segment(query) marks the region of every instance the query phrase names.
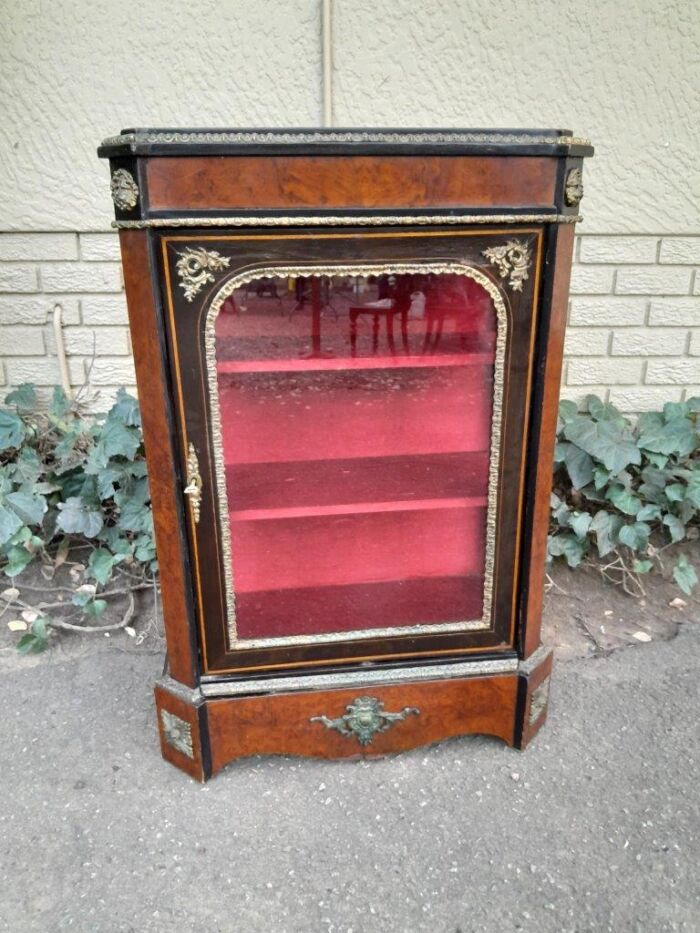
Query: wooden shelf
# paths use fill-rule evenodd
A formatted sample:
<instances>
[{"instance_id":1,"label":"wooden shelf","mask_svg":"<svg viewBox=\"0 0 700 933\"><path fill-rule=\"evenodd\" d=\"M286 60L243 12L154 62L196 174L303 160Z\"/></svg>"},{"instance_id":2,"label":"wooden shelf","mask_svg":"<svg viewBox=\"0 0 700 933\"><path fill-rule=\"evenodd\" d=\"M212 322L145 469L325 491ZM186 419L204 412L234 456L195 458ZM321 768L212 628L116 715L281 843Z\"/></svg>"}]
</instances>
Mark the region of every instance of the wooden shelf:
<instances>
[{"instance_id":1,"label":"wooden shelf","mask_svg":"<svg viewBox=\"0 0 700 933\"><path fill-rule=\"evenodd\" d=\"M231 520L245 521L414 509L425 510L486 505L488 451L469 451L456 453L283 462L232 464L225 469Z\"/></svg>"},{"instance_id":2,"label":"wooden shelf","mask_svg":"<svg viewBox=\"0 0 700 933\"><path fill-rule=\"evenodd\" d=\"M321 586L246 592L237 594L239 620L238 637L243 638L259 638L346 631L477 619L481 615L483 592L483 577L466 575L458 576L420 578L348 585Z\"/></svg>"},{"instance_id":3,"label":"wooden shelf","mask_svg":"<svg viewBox=\"0 0 700 933\"><path fill-rule=\"evenodd\" d=\"M391 356L330 358L318 357L305 359L227 360L217 362L217 373L221 375L234 374L301 372L426 368L493 365L493 354L486 352L480 353L408 356Z\"/></svg>"}]
</instances>

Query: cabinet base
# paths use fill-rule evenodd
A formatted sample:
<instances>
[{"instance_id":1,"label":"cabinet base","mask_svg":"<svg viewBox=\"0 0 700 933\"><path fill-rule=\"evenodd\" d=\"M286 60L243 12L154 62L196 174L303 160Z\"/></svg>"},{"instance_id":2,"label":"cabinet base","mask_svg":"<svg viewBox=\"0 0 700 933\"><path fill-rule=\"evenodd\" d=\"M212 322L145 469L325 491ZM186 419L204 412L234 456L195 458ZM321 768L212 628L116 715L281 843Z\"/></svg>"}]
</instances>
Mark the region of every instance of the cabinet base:
<instances>
[{"instance_id":1,"label":"cabinet base","mask_svg":"<svg viewBox=\"0 0 700 933\"><path fill-rule=\"evenodd\" d=\"M456 736L475 733L497 736L514 748L524 749L546 720L549 680L552 662L551 650L540 649L511 673L411 681L395 684L359 684L347 689L330 689L249 696L206 697L166 677L155 686L155 697L163 758L203 782L235 759L254 755L277 754L318 757L328 759L380 757Z\"/></svg>"}]
</instances>

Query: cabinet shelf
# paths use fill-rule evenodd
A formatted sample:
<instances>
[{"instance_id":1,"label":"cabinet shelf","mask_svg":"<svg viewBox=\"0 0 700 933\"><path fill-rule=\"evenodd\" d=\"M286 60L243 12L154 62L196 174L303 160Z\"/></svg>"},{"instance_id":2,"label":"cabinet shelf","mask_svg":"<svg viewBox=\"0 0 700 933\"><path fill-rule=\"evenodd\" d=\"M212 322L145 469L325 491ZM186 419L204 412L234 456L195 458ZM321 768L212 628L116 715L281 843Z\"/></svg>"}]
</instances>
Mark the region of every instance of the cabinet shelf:
<instances>
[{"instance_id":1,"label":"cabinet shelf","mask_svg":"<svg viewBox=\"0 0 700 933\"><path fill-rule=\"evenodd\" d=\"M333 371L454 367L493 365L493 355L486 352L481 353L408 356L392 356L331 358L317 357L302 359L224 360L217 362L217 371L219 375L234 374Z\"/></svg>"},{"instance_id":2,"label":"cabinet shelf","mask_svg":"<svg viewBox=\"0 0 700 933\"><path fill-rule=\"evenodd\" d=\"M237 635L241 638L272 637L383 628L479 619L482 610L483 577L466 575L459 576L428 577L344 585L318 586L244 592L238 594L236 602L241 616Z\"/></svg>"},{"instance_id":3,"label":"cabinet shelf","mask_svg":"<svg viewBox=\"0 0 700 933\"><path fill-rule=\"evenodd\" d=\"M436 509L485 505L488 464L488 451L472 451L455 453L258 463L232 464L225 467L231 520L246 521L366 512Z\"/></svg>"}]
</instances>

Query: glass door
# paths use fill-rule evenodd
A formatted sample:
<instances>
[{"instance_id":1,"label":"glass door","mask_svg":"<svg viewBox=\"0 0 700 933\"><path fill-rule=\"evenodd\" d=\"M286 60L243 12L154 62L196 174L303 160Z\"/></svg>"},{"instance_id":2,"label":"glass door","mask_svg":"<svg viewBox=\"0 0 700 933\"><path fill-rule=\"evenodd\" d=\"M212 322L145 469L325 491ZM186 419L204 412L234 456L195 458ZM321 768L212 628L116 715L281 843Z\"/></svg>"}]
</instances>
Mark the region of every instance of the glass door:
<instances>
[{"instance_id":1,"label":"glass door","mask_svg":"<svg viewBox=\"0 0 700 933\"><path fill-rule=\"evenodd\" d=\"M199 312L178 309L171 293L172 335L180 386L202 387L183 398L183 453L196 460L201 486L189 484L190 521L205 641L223 628L224 669L348 662L354 658L380 659L510 645L511 618L494 619L498 591L512 591L516 548L499 547L497 527L510 517L514 535L521 510L511 507L521 488L525 395L529 390L529 360L512 352L514 301L481 251L480 261L424 256L410 240L408 254L393 260L338 262L336 237L332 256L303 265L284 263L294 239L275 243L280 257L235 274L237 243L213 250L226 272L216 276ZM520 430L504 449L504 401L514 373L522 385ZM532 296L515 329L531 335L535 327ZM174 267L194 248L173 243L164 254ZM503 487L503 460L516 488ZM498 562L507 559L504 580L497 579ZM183 343L188 327L195 343Z\"/></svg>"}]
</instances>

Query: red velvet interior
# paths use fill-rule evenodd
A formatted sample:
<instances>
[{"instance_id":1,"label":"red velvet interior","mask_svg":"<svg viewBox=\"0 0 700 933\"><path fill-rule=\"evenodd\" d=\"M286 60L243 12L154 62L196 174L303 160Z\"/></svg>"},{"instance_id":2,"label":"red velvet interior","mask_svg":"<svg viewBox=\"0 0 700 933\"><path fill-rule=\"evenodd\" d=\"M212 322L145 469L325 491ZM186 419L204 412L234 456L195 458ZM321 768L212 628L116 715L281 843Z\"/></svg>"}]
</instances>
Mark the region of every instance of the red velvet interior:
<instances>
[{"instance_id":1,"label":"red velvet interior","mask_svg":"<svg viewBox=\"0 0 700 933\"><path fill-rule=\"evenodd\" d=\"M481 613L496 319L487 292L464 276L403 276L360 280L328 279L262 280L233 295L217 318L217 365L239 638L258 638L476 619Z\"/></svg>"}]
</instances>

